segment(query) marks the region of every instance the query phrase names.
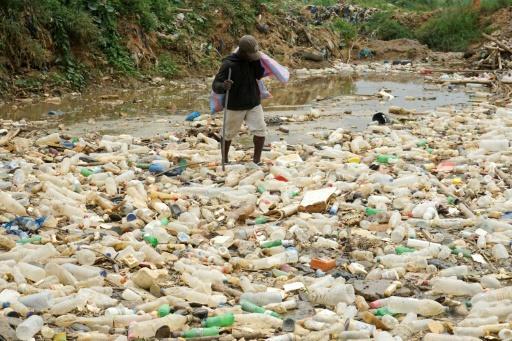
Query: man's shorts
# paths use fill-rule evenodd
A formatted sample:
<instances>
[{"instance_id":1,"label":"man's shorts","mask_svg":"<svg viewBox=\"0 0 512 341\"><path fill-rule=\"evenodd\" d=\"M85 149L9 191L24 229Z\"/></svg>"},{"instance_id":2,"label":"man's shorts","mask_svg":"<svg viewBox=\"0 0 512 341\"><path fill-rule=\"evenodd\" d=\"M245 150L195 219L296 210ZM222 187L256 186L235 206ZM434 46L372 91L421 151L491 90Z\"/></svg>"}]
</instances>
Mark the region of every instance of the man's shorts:
<instances>
[{"instance_id":1,"label":"man's shorts","mask_svg":"<svg viewBox=\"0 0 512 341\"><path fill-rule=\"evenodd\" d=\"M240 130L241 126L244 121L248 127L249 131L255 136L265 137L266 133L266 125L264 119L264 114L262 106L259 105L249 110L227 110L226 123L226 130L225 140L230 141L237 136Z\"/></svg>"}]
</instances>

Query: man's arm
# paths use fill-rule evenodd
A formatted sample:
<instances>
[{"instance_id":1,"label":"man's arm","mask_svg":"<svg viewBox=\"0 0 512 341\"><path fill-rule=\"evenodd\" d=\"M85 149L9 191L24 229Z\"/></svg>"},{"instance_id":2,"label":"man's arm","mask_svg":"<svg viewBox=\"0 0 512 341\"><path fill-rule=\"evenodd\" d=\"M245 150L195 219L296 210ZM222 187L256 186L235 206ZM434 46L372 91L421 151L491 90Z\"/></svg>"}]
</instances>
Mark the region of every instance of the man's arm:
<instances>
[{"instance_id":1,"label":"man's arm","mask_svg":"<svg viewBox=\"0 0 512 341\"><path fill-rule=\"evenodd\" d=\"M226 88L226 83L228 78L228 74L229 64L227 61L224 61L219 70L212 84L212 89L215 93L219 94L223 94L226 93L227 87Z\"/></svg>"}]
</instances>

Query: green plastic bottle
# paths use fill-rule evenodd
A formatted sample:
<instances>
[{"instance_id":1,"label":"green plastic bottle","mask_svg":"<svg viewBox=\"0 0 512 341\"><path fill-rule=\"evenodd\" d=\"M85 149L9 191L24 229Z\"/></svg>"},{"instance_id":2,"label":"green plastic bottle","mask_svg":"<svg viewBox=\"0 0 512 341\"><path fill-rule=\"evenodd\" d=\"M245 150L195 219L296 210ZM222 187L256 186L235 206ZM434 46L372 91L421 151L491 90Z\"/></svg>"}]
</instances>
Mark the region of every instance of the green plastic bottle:
<instances>
[{"instance_id":1,"label":"green plastic bottle","mask_svg":"<svg viewBox=\"0 0 512 341\"><path fill-rule=\"evenodd\" d=\"M378 155L376 159L377 162L381 164L388 164L392 163L398 159L395 156L391 155Z\"/></svg>"},{"instance_id":2,"label":"green plastic bottle","mask_svg":"<svg viewBox=\"0 0 512 341\"><path fill-rule=\"evenodd\" d=\"M27 238L23 238L17 241L17 243L22 244L30 244L28 243L36 244L41 243L42 238L40 238L42 237L37 235Z\"/></svg>"},{"instance_id":3,"label":"green plastic bottle","mask_svg":"<svg viewBox=\"0 0 512 341\"><path fill-rule=\"evenodd\" d=\"M387 307L381 307L383 308L379 308L374 311L374 315L377 316L394 315L394 313L390 311Z\"/></svg>"},{"instance_id":4,"label":"green plastic bottle","mask_svg":"<svg viewBox=\"0 0 512 341\"><path fill-rule=\"evenodd\" d=\"M371 216L378 215L376 214L384 213L380 210L368 207L364 209L366 210L365 211L366 215Z\"/></svg>"},{"instance_id":5,"label":"green plastic bottle","mask_svg":"<svg viewBox=\"0 0 512 341\"><path fill-rule=\"evenodd\" d=\"M182 337L187 338L207 337L210 336L219 336L220 332L220 328L218 327L211 327L207 328L194 328L187 331L183 332Z\"/></svg>"},{"instance_id":6,"label":"green plastic bottle","mask_svg":"<svg viewBox=\"0 0 512 341\"><path fill-rule=\"evenodd\" d=\"M281 318L281 316L273 311L267 310L251 302L246 300L242 300L240 303L243 310L248 312L255 313L265 314L273 316L277 318Z\"/></svg>"},{"instance_id":7,"label":"green plastic bottle","mask_svg":"<svg viewBox=\"0 0 512 341\"><path fill-rule=\"evenodd\" d=\"M293 241L289 240L273 240L275 241L270 241L262 242L260 245L261 248L270 248L275 247L282 246L286 247L293 246Z\"/></svg>"},{"instance_id":8,"label":"green plastic bottle","mask_svg":"<svg viewBox=\"0 0 512 341\"><path fill-rule=\"evenodd\" d=\"M91 175L95 173L90 169L88 168L81 168L80 173L81 175L85 177L89 177Z\"/></svg>"},{"instance_id":9,"label":"green plastic bottle","mask_svg":"<svg viewBox=\"0 0 512 341\"><path fill-rule=\"evenodd\" d=\"M136 167L142 169L149 169L150 165L150 163L136 163Z\"/></svg>"},{"instance_id":10,"label":"green plastic bottle","mask_svg":"<svg viewBox=\"0 0 512 341\"><path fill-rule=\"evenodd\" d=\"M231 326L234 322L235 320L233 312L220 315L216 316L207 318L202 322L202 326L205 327L226 327Z\"/></svg>"},{"instance_id":11,"label":"green plastic bottle","mask_svg":"<svg viewBox=\"0 0 512 341\"><path fill-rule=\"evenodd\" d=\"M470 258L471 256L471 251L468 250L464 248L460 248L453 246L452 246L449 248L453 251L451 253L455 255L461 254L465 257Z\"/></svg>"},{"instance_id":12,"label":"green plastic bottle","mask_svg":"<svg viewBox=\"0 0 512 341\"><path fill-rule=\"evenodd\" d=\"M263 224L267 223L268 219L266 216L259 216L255 219L254 223L258 225L259 224Z\"/></svg>"},{"instance_id":13,"label":"green plastic bottle","mask_svg":"<svg viewBox=\"0 0 512 341\"><path fill-rule=\"evenodd\" d=\"M165 217L161 219L160 222L161 224L165 226L169 224L169 219L166 217Z\"/></svg>"},{"instance_id":14,"label":"green plastic bottle","mask_svg":"<svg viewBox=\"0 0 512 341\"><path fill-rule=\"evenodd\" d=\"M156 247L158 244L158 239L156 237L149 235L145 235L143 239L153 247Z\"/></svg>"},{"instance_id":15,"label":"green plastic bottle","mask_svg":"<svg viewBox=\"0 0 512 341\"><path fill-rule=\"evenodd\" d=\"M395 248L395 253L399 255L406 253L410 253L416 251L415 249L404 246L399 246Z\"/></svg>"},{"instance_id":16,"label":"green plastic bottle","mask_svg":"<svg viewBox=\"0 0 512 341\"><path fill-rule=\"evenodd\" d=\"M275 240L273 241L267 241L260 244L260 247L263 248L268 248L277 247L282 245L282 240Z\"/></svg>"},{"instance_id":17,"label":"green plastic bottle","mask_svg":"<svg viewBox=\"0 0 512 341\"><path fill-rule=\"evenodd\" d=\"M422 139L418 141L416 145L418 146L416 147L423 147L427 145L427 141L426 139Z\"/></svg>"},{"instance_id":18,"label":"green plastic bottle","mask_svg":"<svg viewBox=\"0 0 512 341\"><path fill-rule=\"evenodd\" d=\"M265 192L266 190L264 186L260 185L257 187L258 192L261 194Z\"/></svg>"},{"instance_id":19,"label":"green plastic bottle","mask_svg":"<svg viewBox=\"0 0 512 341\"><path fill-rule=\"evenodd\" d=\"M452 197L453 196L448 196L447 199L447 203L451 205L455 204L456 198Z\"/></svg>"},{"instance_id":20,"label":"green plastic bottle","mask_svg":"<svg viewBox=\"0 0 512 341\"><path fill-rule=\"evenodd\" d=\"M157 311L158 317L164 317L170 314L171 310L170 305L168 304L164 304L159 307L158 307Z\"/></svg>"}]
</instances>

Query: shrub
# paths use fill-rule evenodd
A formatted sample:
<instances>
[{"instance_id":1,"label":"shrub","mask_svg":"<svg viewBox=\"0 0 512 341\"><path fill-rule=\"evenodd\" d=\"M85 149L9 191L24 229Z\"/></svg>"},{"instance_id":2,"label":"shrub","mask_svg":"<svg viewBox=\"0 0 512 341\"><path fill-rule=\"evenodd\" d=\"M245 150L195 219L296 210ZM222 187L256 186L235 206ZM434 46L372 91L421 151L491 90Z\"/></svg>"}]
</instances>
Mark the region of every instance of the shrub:
<instances>
[{"instance_id":1,"label":"shrub","mask_svg":"<svg viewBox=\"0 0 512 341\"><path fill-rule=\"evenodd\" d=\"M352 41L356 38L357 34L357 27L340 18L337 19L332 22L331 27L331 28L334 32L338 32L339 33L342 40L346 43Z\"/></svg>"},{"instance_id":2,"label":"shrub","mask_svg":"<svg viewBox=\"0 0 512 341\"><path fill-rule=\"evenodd\" d=\"M417 30L417 36L420 41L433 49L443 51L462 51L466 50L469 44L481 35L481 29L479 25L479 21L478 14L467 8L453 8L440 12L429 20Z\"/></svg>"},{"instance_id":3,"label":"shrub","mask_svg":"<svg viewBox=\"0 0 512 341\"><path fill-rule=\"evenodd\" d=\"M388 40L404 38L412 38L413 36L410 29L405 26L392 17L392 13L388 12L380 12L373 15L364 27L365 32L373 35L377 38L383 40Z\"/></svg>"},{"instance_id":4,"label":"shrub","mask_svg":"<svg viewBox=\"0 0 512 341\"><path fill-rule=\"evenodd\" d=\"M171 78L175 76L178 73L179 69L175 62L173 60L171 56L167 54L161 54L156 65L156 69L157 73L167 78Z\"/></svg>"}]
</instances>

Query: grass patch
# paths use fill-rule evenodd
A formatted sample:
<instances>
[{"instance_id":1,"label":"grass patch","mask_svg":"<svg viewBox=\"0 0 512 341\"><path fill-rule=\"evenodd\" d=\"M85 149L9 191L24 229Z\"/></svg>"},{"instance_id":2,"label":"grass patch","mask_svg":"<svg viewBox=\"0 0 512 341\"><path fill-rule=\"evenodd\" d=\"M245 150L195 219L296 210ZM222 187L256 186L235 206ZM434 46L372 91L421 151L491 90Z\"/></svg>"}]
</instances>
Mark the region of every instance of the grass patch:
<instances>
[{"instance_id":1,"label":"grass patch","mask_svg":"<svg viewBox=\"0 0 512 341\"><path fill-rule=\"evenodd\" d=\"M373 15L368 22L364 24L363 28L364 32L379 39L384 40L388 40L406 38L413 38L414 36L410 29L399 22L393 18L393 14L390 12L380 12Z\"/></svg>"},{"instance_id":2,"label":"grass patch","mask_svg":"<svg viewBox=\"0 0 512 341\"><path fill-rule=\"evenodd\" d=\"M160 54L157 64L155 66L156 72L166 78L172 78L178 74L179 70L178 66L177 65L169 54Z\"/></svg>"},{"instance_id":3,"label":"grass patch","mask_svg":"<svg viewBox=\"0 0 512 341\"><path fill-rule=\"evenodd\" d=\"M482 29L479 25L479 19L478 14L468 8L453 8L441 12L437 15L433 17L418 29L416 33L417 37L422 43L427 44L430 48L441 51L465 51L470 43L471 43L481 36Z\"/></svg>"}]
</instances>

